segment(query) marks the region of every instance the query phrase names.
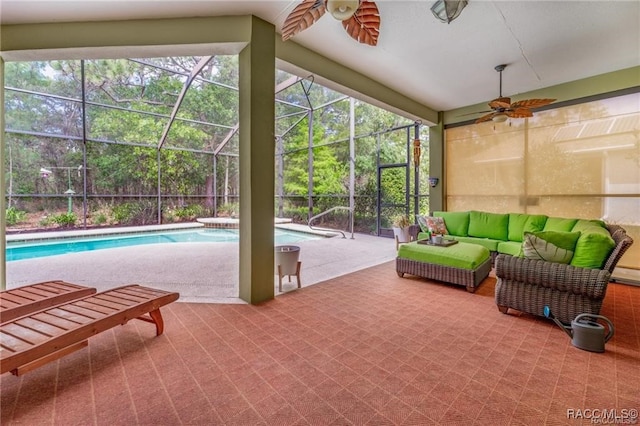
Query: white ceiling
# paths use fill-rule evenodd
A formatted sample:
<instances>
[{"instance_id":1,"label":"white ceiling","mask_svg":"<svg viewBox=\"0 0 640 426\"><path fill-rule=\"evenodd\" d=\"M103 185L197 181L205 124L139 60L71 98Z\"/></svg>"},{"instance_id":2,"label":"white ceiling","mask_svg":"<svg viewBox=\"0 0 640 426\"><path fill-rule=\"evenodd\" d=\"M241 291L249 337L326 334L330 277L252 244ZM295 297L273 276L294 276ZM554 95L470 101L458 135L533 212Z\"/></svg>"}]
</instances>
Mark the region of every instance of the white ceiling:
<instances>
[{"instance_id":1,"label":"white ceiling","mask_svg":"<svg viewBox=\"0 0 640 426\"><path fill-rule=\"evenodd\" d=\"M613 71L640 65L640 2L612 0L590 1L549 1L529 0L507 1L471 0L458 19L447 25L436 20L429 9L435 0L376 0L381 17L380 35L377 47L360 44L347 35L340 22L326 14L310 28L292 38L295 42L349 67L439 112L488 101L498 96L498 75L494 68L498 64L509 64L503 75L503 95L509 96ZM234 15L253 14L274 24L279 32L286 17L301 0L288 1L268 0L257 1L177 0L90 0L74 1L52 0L0 0L0 24Z\"/></svg>"}]
</instances>

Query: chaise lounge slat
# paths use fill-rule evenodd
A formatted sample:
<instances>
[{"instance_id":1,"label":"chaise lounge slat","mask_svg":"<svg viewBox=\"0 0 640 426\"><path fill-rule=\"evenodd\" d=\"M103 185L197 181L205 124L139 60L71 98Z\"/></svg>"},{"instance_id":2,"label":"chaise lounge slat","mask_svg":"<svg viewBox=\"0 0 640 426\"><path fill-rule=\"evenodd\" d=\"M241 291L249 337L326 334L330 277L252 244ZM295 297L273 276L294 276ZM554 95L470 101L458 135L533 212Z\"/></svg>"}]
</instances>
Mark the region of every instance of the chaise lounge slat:
<instances>
[{"instance_id":1,"label":"chaise lounge slat","mask_svg":"<svg viewBox=\"0 0 640 426\"><path fill-rule=\"evenodd\" d=\"M134 285L130 285L89 296L35 312L0 325L0 374L11 372L17 375L24 373L85 346L88 338L118 325L123 325L133 318L155 323L157 336L163 333L163 321L159 308L178 299L179 293L157 290Z\"/></svg>"},{"instance_id":2,"label":"chaise lounge slat","mask_svg":"<svg viewBox=\"0 0 640 426\"><path fill-rule=\"evenodd\" d=\"M34 312L72 300L78 299L96 293L96 289L77 285L58 280L39 283L0 292L0 323L4 323L28 314Z\"/></svg>"}]
</instances>

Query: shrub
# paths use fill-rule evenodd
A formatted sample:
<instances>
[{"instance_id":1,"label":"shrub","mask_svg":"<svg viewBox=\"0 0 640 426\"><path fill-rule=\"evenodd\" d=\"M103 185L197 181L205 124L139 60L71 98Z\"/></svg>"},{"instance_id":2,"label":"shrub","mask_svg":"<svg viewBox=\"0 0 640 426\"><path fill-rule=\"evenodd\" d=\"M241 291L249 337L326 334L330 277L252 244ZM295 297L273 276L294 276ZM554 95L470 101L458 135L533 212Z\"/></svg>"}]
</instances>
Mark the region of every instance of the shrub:
<instances>
[{"instance_id":1,"label":"shrub","mask_svg":"<svg viewBox=\"0 0 640 426\"><path fill-rule=\"evenodd\" d=\"M101 212L97 214L96 215L94 221L95 224L98 225L102 225L106 223L107 223L108 219L106 214Z\"/></svg>"},{"instance_id":2,"label":"shrub","mask_svg":"<svg viewBox=\"0 0 640 426\"><path fill-rule=\"evenodd\" d=\"M55 215L50 219L59 226L64 227L70 227L76 224L77 218L75 214L73 213L64 213L56 215Z\"/></svg>"},{"instance_id":3,"label":"shrub","mask_svg":"<svg viewBox=\"0 0 640 426\"><path fill-rule=\"evenodd\" d=\"M191 220L203 215L205 209L201 205L196 204L192 205L189 205L178 207L173 210L173 214L180 220Z\"/></svg>"},{"instance_id":4,"label":"shrub","mask_svg":"<svg viewBox=\"0 0 640 426\"><path fill-rule=\"evenodd\" d=\"M146 200L139 200L141 201L124 203L113 206L112 211L112 216L115 222L121 225L143 225L151 223L156 223L157 219L157 206L154 201Z\"/></svg>"},{"instance_id":5,"label":"shrub","mask_svg":"<svg viewBox=\"0 0 640 426\"><path fill-rule=\"evenodd\" d=\"M218 207L218 214L221 216L225 216L234 217L238 215L239 209L239 205L236 203L229 203L225 204L221 205L223 206Z\"/></svg>"},{"instance_id":6,"label":"shrub","mask_svg":"<svg viewBox=\"0 0 640 426\"><path fill-rule=\"evenodd\" d=\"M18 224L26 219L26 212L19 210L12 206L6 209L6 225L11 226Z\"/></svg>"}]
</instances>

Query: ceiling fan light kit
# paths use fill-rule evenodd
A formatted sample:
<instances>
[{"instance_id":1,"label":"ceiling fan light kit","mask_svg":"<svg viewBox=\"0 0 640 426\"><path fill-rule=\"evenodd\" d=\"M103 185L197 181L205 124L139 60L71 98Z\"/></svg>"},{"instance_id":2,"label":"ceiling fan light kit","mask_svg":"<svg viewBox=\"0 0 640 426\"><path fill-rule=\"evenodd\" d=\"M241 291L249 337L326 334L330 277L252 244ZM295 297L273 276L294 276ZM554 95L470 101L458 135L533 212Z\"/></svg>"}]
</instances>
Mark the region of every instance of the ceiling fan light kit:
<instances>
[{"instance_id":1,"label":"ceiling fan light kit","mask_svg":"<svg viewBox=\"0 0 640 426\"><path fill-rule=\"evenodd\" d=\"M326 7L329 13L336 19L341 21L343 20L350 19L356 12L360 5L360 0L327 0Z\"/></svg>"},{"instance_id":2,"label":"ceiling fan light kit","mask_svg":"<svg viewBox=\"0 0 640 426\"><path fill-rule=\"evenodd\" d=\"M505 121L509 118L526 118L534 116L531 109L541 107L550 104L557 99L531 99L519 101L511 103L511 98L502 96L502 73L508 65L502 64L495 67L495 70L500 73L499 82L499 97L487 103L491 109L491 112L477 119L474 123L481 123L487 121L491 121L500 123Z\"/></svg>"},{"instance_id":3,"label":"ceiling fan light kit","mask_svg":"<svg viewBox=\"0 0 640 426\"><path fill-rule=\"evenodd\" d=\"M314 24L319 19L328 11L334 18L341 20L343 28L354 39L360 43L376 47L378 41L380 22L380 15L375 2L368 0L303 0L285 19L282 29L282 39L285 41Z\"/></svg>"},{"instance_id":4,"label":"ceiling fan light kit","mask_svg":"<svg viewBox=\"0 0 640 426\"><path fill-rule=\"evenodd\" d=\"M435 17L442 22L448 24L459 16L468 3L468 0L437 0L431 8L431 10Z\"/></svg>"}]
</instances>

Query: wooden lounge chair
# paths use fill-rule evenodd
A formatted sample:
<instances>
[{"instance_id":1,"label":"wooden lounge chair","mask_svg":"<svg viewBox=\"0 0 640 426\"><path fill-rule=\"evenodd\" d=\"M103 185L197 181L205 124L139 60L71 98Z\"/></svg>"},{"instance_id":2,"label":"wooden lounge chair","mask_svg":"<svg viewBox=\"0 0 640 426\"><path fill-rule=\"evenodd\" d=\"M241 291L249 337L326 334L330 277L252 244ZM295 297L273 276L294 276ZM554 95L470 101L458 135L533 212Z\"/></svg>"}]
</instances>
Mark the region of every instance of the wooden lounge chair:
<instances>
[{"instance_id":1,"label":"wooden lounge chair","mask_svg":"<svg viewBox=\"0 0 640 426\"><path fill-rule=\"evenodd\" d=\"M180 294L143 287L138 285L129 285L57 305L15 319L0 325L0 374L11 372L16 375L20 375L82 348L88 345L88 338L118 325L123 325L133 318L155 323L157 336L163 333L163 321L160 311L161 307L178 299Z\"/></svg>"},{"instance_id":2,"label":"wooden lounge chair","mask_svg":"<svg viewBox=\"0 0 640 426\"><path fill-rule=\"evenodd\" d=\"M77 285L57 280L34 284L0 292L0 323L8 322L18 317L66 302L87 296L96 293L96 289Z\"/></svg>"}]
</instances>

